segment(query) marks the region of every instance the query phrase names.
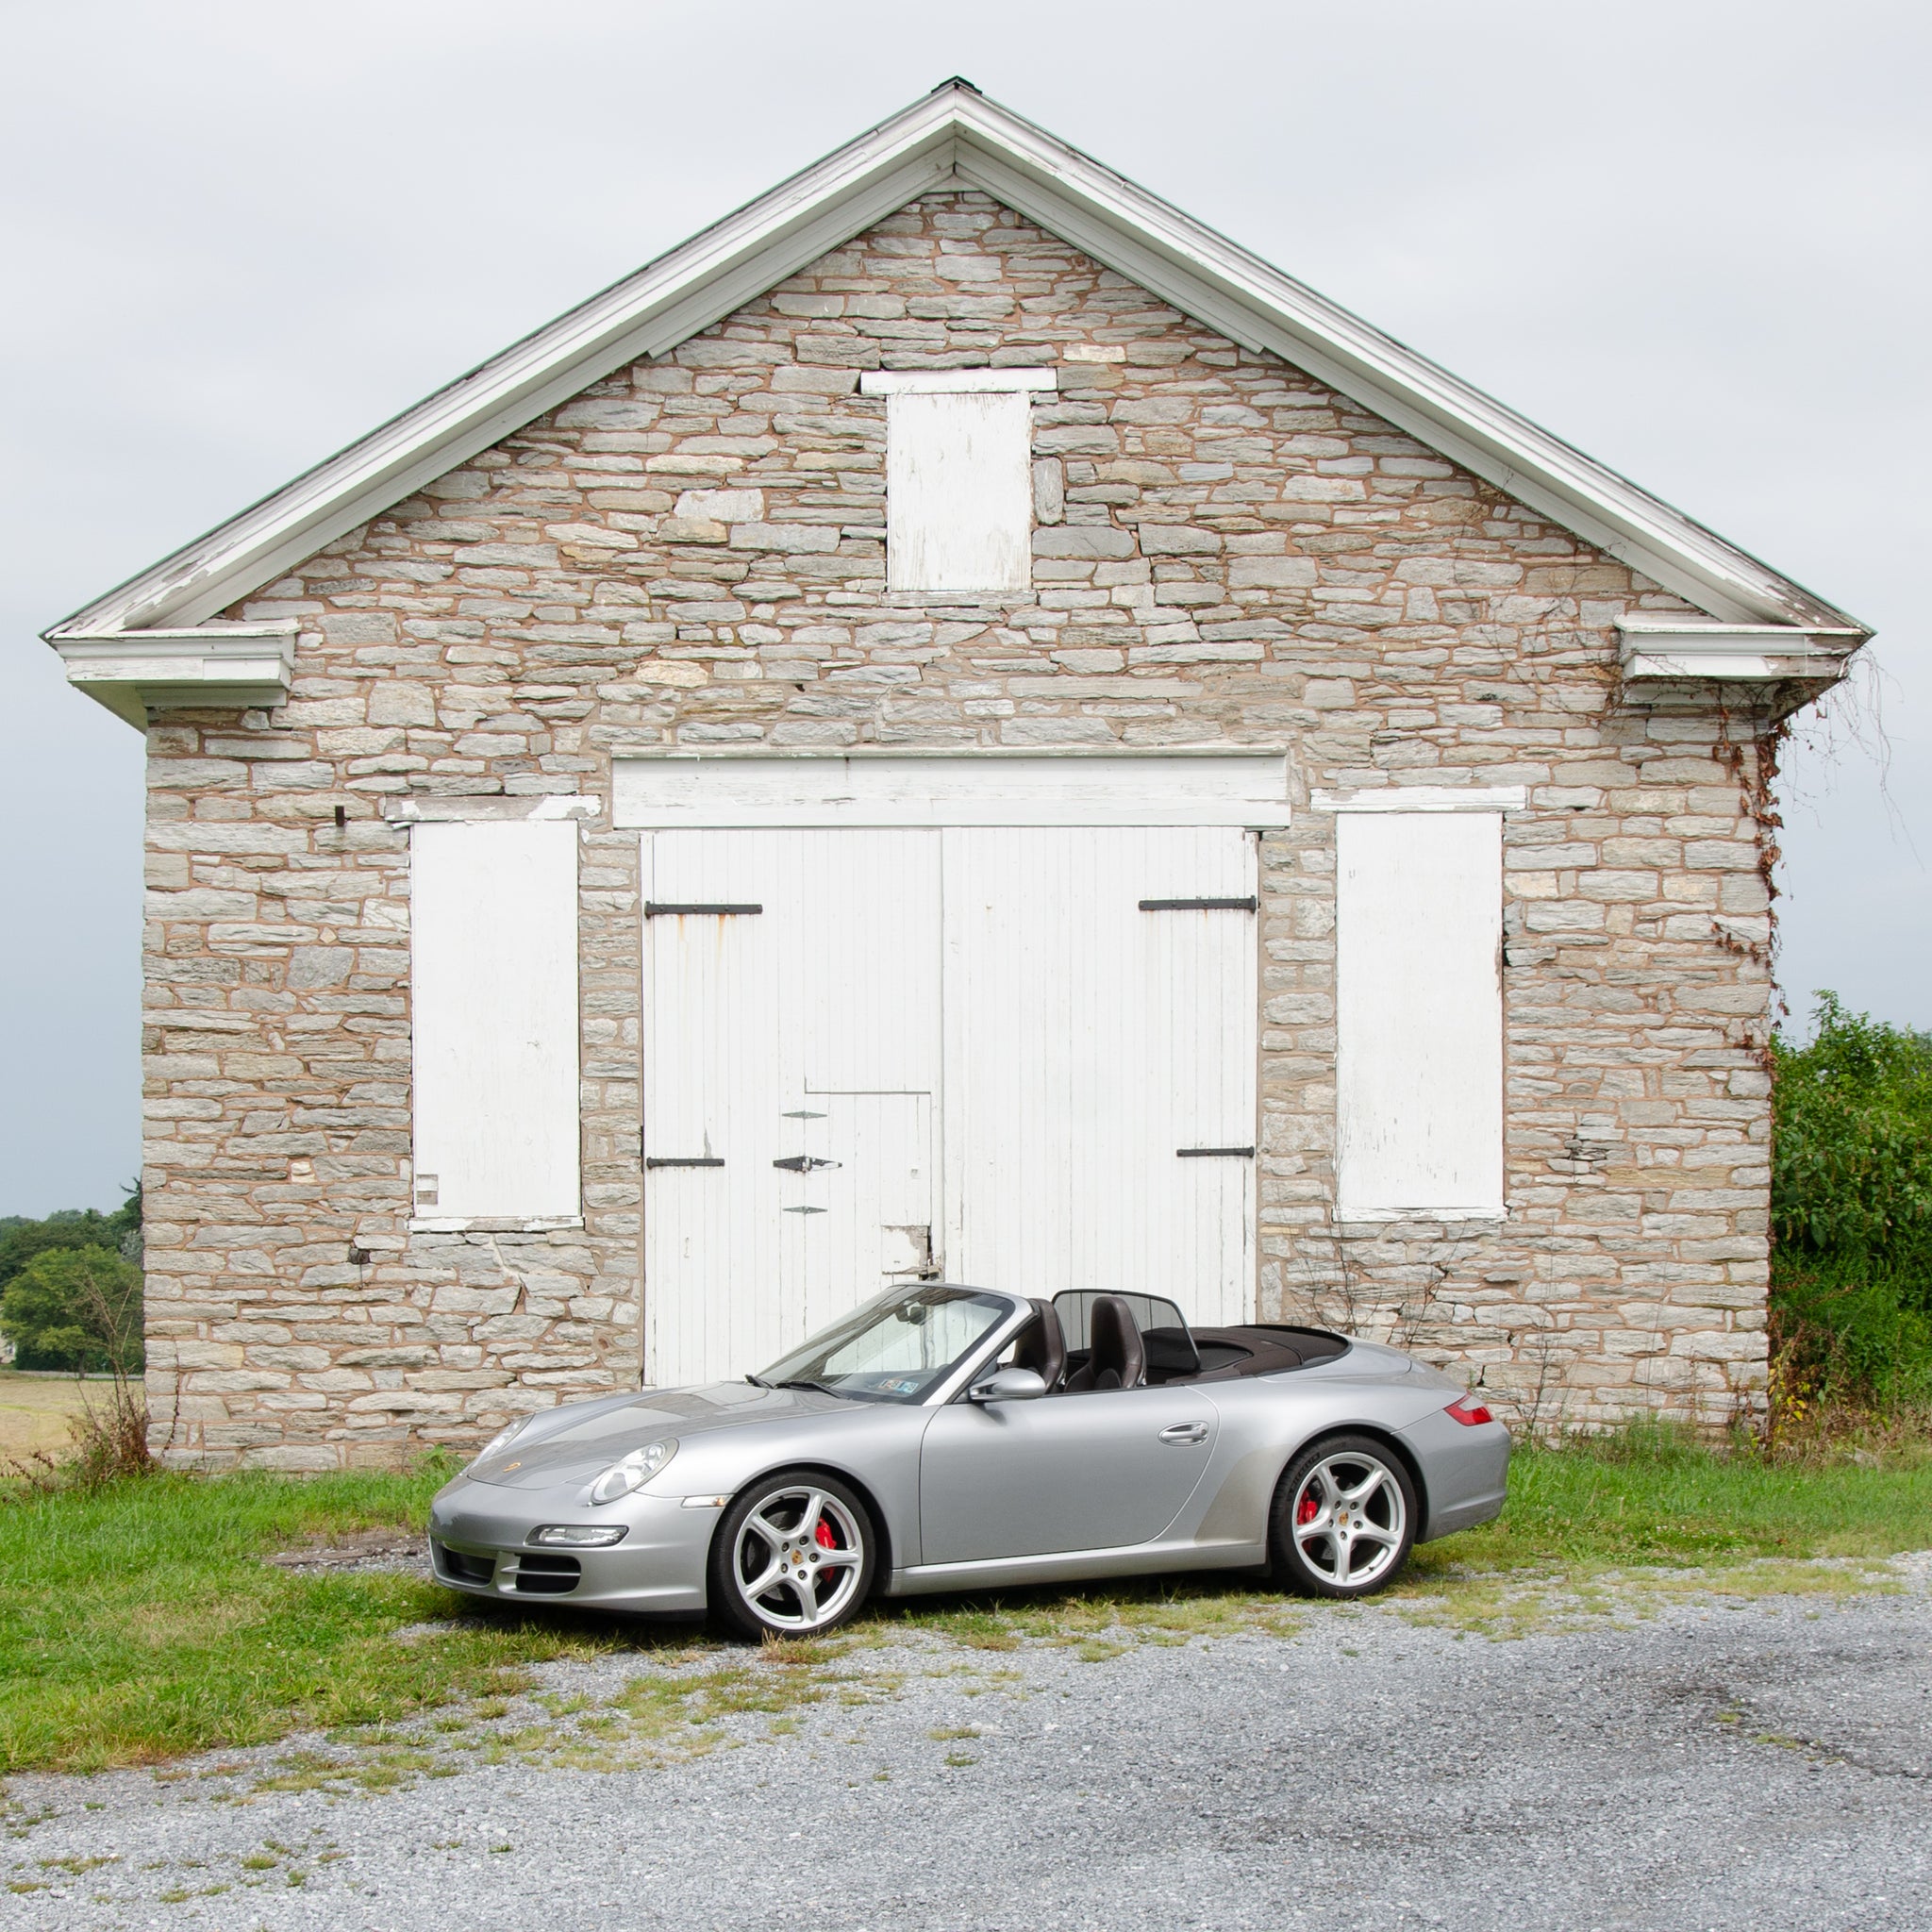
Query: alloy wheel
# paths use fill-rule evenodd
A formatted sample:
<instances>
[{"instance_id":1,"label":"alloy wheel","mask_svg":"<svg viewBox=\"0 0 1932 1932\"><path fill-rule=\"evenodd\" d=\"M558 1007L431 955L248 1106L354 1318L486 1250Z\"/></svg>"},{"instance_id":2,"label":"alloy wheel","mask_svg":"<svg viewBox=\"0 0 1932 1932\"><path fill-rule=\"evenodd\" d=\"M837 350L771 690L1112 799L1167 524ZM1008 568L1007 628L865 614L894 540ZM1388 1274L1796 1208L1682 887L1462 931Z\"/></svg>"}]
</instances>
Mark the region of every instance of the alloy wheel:
<instances>
[{"instance_id":1,"label":"alloy wheel","mask_svg":"<svg viewBox=\"0 0 1932 1932\"><path fill-rule=\"evenodd\" d=\"M755 1503L739 1526L731 1555L731 1575L741 1599L752 1617L766 1629L802 1633L817 1631L839 1620L860 1588L866 1558L864 1528L855 1512L839 1498L817 1487L800 1485L776 1489Z\"/></svg>"},{"instance_id":2,"label":"alloy wheel","mask_svg":"<svg viewBox=\"0 0 1932 1932\"><path fill-rule=\"evenodd\" d=\"M1362 1450L1348 1448L1324 1457L1307 1472L1292 1501L1291 1531L1303 1562L1318 1579L1339 1589L1358 1592L1376 1582L1397 1562L1406 1541L1407 1507L1403 1487L1388 1465Z\"/></svg>"}]
</instances>

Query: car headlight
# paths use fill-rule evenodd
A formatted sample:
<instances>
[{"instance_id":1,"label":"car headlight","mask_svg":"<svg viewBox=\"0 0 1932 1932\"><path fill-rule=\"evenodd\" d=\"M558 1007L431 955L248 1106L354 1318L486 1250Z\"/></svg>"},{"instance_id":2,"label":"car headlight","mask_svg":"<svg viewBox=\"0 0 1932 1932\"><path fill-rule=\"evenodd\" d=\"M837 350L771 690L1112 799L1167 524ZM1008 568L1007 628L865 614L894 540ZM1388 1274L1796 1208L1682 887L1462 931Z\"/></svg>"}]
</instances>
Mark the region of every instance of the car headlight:
<instances>
[{"instance_id":1,"label":"car headlight","mask_svg":"<svg viewBox=\"0 0 1932 1932\"><path fill-rule=\"evenodd\" d=\"M591 1487L591 1500L596 1504L612 1502L635 1491L652 1478L668 1463L676 1448L675 1441L659 1441L635 1449L604 1472Z\"/></svg>"},{"instance_id":2,"label":"car headlight","mask_svg":"<svg viewBox=\"0 0 1932 1932\"><path fill-rule=\"evenodd\" d=\"M477 1462L482 1462L505 1449L515 1437L524 1429L533 1418L526 1414L511 1424L488 1441L474 1459Z\"/></svg>"},{"instance_id":3,"label":"car headlight","mask_svg":"<svg viewBox=\"0 0 1932 1932\"><path fill-rule=\"evenodd\" d=\"M580 1547L607 1547L618 1543L627 1535L628 1525L618 1524L551 1524L540 1526L531 1532L527 1540L533 1545Z\"/></svg>"}]
</instances>

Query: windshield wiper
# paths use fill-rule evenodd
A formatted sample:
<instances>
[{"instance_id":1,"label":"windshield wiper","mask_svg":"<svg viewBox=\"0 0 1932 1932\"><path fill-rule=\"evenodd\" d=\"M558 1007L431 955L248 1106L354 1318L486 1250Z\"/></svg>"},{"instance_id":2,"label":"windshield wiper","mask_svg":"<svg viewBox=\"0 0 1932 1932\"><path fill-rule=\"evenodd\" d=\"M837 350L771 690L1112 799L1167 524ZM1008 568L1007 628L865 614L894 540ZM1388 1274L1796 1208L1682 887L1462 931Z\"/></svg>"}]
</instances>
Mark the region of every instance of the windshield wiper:
<instances>
[{"instance_id":1,"label":"windshield wiper","mask_svg":"<svg viewBox=\"0 0 1932 1932\"><path fill-rule=\"evenodd\" d=\"M797 1378L781 1381L776 1387L787 1389L806 1389L822 1392L839 1399L844 1399L845 1391L831 1388L822 1382L807 1378Z\"/></svg>"},{"instance_id":2,"label":"windshield wiper","mask_svg":"<svg viewBox=\"0 0 1932 1932\"><path fill-rule=\"evenodd\" d=\"M774 1385L764 1381L759 1375L753 1374L747 1374L744 1378L748 1383L762 1389L771 1389Z\"/></svg>"}]
</instances>

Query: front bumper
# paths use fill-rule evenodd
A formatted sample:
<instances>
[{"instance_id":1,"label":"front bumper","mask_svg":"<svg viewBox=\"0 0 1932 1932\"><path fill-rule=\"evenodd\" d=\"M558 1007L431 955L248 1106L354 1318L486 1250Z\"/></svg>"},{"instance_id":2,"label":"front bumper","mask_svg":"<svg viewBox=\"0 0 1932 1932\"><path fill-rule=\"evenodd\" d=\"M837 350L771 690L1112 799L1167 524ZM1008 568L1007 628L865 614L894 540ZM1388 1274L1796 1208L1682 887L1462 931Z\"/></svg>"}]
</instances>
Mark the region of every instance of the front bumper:
<instances>
[{"instance_id":1,"label":"front bumper","mask_svg":"<svg viewBox=\"0 0 1932 1932\"><path fill-rule=\"evenodd\" d=\"M711 1537L722 1510L717 1507L684 1507L682 1498L635 1494L619 1508L588 1513L568 1492L517 1491L458 1479L431 1505L429 1530L432 1563L438 1582L469 1594L530 1603L548 1601L581 1607L637 1612L699 1611L706 1607L706 1568ZM626 1524L625 1541L606 1548L569 1549L539 1547L528 1539L542 1524L591 1521Z\"/></svg>"}]
</instances>

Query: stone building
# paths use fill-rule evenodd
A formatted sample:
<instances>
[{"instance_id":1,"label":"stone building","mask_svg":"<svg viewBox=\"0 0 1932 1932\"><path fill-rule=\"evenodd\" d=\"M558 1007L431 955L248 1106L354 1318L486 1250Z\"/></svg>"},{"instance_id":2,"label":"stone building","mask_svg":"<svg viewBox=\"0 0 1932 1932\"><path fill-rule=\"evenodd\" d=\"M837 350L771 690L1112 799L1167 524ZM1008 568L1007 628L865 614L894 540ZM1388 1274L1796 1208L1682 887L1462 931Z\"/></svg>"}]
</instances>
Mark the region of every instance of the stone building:
<instances>
[{"instance_id":1,"label":"stone building","mask_svg":"<svg viewBox=\"0 0 1932 1932\"><path fill-rule=\"evenodd\" d=\"M1394 1338L1465 1371L1524 1422L1600 1421L1649 1406L1716 1423L1753 1409L1764 1387L1773 765L1784 720L1840 676L1864 628L1654 498L1082 155L954 81L51 630L72 682L147 733L144 1156L150 1397L158 1443L179 1461L322 1470L483 1437L521 1409L636 1383L741 1373L894 1276L1172 1292L1196 1317L1314 1318Z\"/></svg>"}]
</instances>

